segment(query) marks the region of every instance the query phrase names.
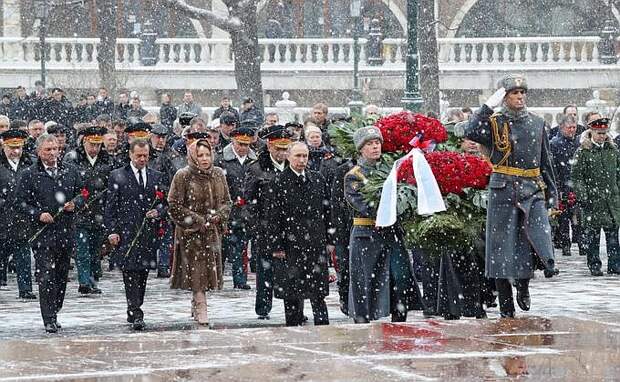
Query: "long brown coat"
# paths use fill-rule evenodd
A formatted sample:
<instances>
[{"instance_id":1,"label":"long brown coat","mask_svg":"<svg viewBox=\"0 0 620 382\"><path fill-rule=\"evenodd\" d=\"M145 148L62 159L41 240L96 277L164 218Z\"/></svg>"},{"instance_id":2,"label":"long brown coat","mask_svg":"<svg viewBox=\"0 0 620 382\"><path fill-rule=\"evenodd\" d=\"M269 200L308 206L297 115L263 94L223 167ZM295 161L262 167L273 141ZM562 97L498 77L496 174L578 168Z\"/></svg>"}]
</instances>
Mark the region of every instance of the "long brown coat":
<instances>
[{"instance_id":1,"label":"long brown coat","mask_svg":"<svg viewBox=\"0 0 620 382\"><path fill-rule=\"evenodd\" d=\"M216 289L221 289L223 285L221 250L221 244L222 234L227 224L231 203L225 175L220 167L214 167L207 173L200 172L191 164L175 173L168 196L169 208L169 214L176 225L175 232L175 245L171 284L171 288L198 291ZM210 224L209 228L205 228L208 218L215 215L220 216L220 221L216 224Z\"/></svg>"}]
</instances>

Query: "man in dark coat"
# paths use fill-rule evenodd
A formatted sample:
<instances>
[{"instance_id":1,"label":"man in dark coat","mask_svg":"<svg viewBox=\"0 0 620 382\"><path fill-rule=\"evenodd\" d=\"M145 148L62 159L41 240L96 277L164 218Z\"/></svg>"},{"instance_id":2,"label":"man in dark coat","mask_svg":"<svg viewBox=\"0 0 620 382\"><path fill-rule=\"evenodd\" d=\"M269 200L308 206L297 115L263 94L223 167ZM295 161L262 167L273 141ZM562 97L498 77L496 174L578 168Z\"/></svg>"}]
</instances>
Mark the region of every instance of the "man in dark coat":
<instances>
[{"instance_id":1,"label":"man in dark coat","mask_svg":"<svg viewBox=\"0 0 620 382\"><path fill-rule=\"evenodd\" d=\"M144 299L149 269L154 269L156 264L156 252L159 245L158 230L160 220L166 212L163 179L162 173L147 168L150 148L147 140L137 139L131 143L129 148L130 164L111 172L108 187L108 195L104 220L108 241L115 247L114 256L122 271L127 301L127 321L132 324L133 330L143 330L145 326L143 313L141 309Z\"/></svg>"},{"instance_id":2,"label":"man in dark coat","mask_svg":"<svg viewBox=\"0 0 620 382\"><path fill-rule=\"evenodd\" d=\"M356 323L366 323L391 314L392 322L406 322L408 310L421 309L421 296L414 274L410 257L404 246L402 229L398 223L390 227L380 228L375 227L376 206L370 205L362 194L362 187L375 169L378 161L381 157L383 138L379 129L373 126L359 128L354 134L353 139L360 156L357 164L345 175L344 182L345 197L353 211L353 226L350 237L350 282L348 312Z\"/></svg>"},{"instance_id":3,"label":"man in dark coat","mask_svg":"<svg viewBox=\"0 0 620 382\"><path fill-rule=\"evenodd\" d=\"M100 294L101 290L97 286L97 282L102 275L101 262L99 255L101 247L105 239L105 231L103 223L103 218L109 174L114 168L113 160L102 147L103 139L106 130L98 127L90 127L80 132L82 142L78 148L66 154L64 158L64 163L72 165L77 168L89 194L86 207L80 214L76 220L77 231L76 236L76 264L79 284L78 291L81 295Z\"/></svg>"},{"instance_id":4,"label":"man in dark coat","mask_svg":"<svg viewBox=\"0 0 620 382\"><path fill-rule=\"evenodd\" d=\"M562 255L567 256L571 255L570 248L572 243L570 233L572 228L573 237L578 238L579 247L581 252L580 230L577 221L577 214L576 197L572 187L571 174L571 170L573 157L579 146L579 138L576 134L577 128L577 119L571 115L567 115L560 118L559 133L550 141L550 148L559 196L559 205L561 213L557 217L557 228L555 228L555 243L562 251Z\"/></svg>"},{"instance_id":5,"label":"man in dark coat","mask_svg":"<svg viewBox=\"0 0 620 382\"><path fill-rule=\"evenodd\" d=\"M30 119L30 106L28 100L26 89L22 86L18 86L16 90L16 95L12 102L12 107L10 112L8 116L12 120L22 120L26 121Z\"/></svg>"},{"instance_id":6,"label":"man in dark coat","mask_svg":"<svg viewBox=\"0 0 620 382\"><path fill-rule=\"evenodd\" d=\"M271 180L277 175L282 173L288 164L286 160L288 148L291 142L291 135L282 125L275 125L261 131L261 138L267 140L267 150L258 156L258 160L250 165L245 180L246 187L244 197L248 204L250 218L253 223L253 230L249 232L252 243L252 256L256 258L256 292L255 311L260 319L268 319L272 307L273 291L273 279L272 252L269 246L269 237L267 207L270 202L269 198L272 194L269 189Z\"/></svg>"},{"instance_id":7,"label":"man in dark coat","mask_svg":"<svg viewBox=\"0 0 620 382\"><path fill-rule=\"evenodd\" d=\"M113 256L114 262L121 265L128 304L128 322L133 323L134 330L140 330L144 329L143 313L140 308L143 302L149 270L155 268L156 260L156 253L159 243L157 232L160 225L160 220L165 212L165 200L163 194L164 187L162 174L147 167L150 148L147 140L141 139L134 139L129 147L130 164L111 172L108 187L108 199L106 204L104 221L109 242L116 247Z\"/></svg>"},{"instance_id":8,"label":"man in dark coat","mask_svg":"<svg viewBox=\"0 0 620 382\"><path fill-rule=\"evenodd\" d=\"M173 155L172 150L167 144L168 135L170 130L162 124L154 124L150 132L150 139L151 149L149 159L148 167L163 174L162 182L168 190L177 170L173 163ZM161 238L160 245L158 252L158 258L157 277L162 278L166 278L170 276L171 251L173 240L173 227L172 222L167 219L162 219L161 223L160 232L164 234Z\"/></svg>"},{"instance_id":9,"label":"man in dark coat","mask_svg":"<svg viewBox=\"0 0 620 382\"><path fill-rule=\"evenodd\" d=\"M21 201L16 191L19 180L26 169L32 165L31 157L23 152L23 147L28 134L24 131L13 129L2 132L2 151L0 151L0 208L3 212L0 216L0 227L4 227L0 232L0 283L6 284L8 259L12 257L15 263L19 293L19 297L25 299L36 299L36 295L32 293L31 252L28 242L28 230L23 228L29 223L16 205Z\"/></svg>"},{"instance_id":10,"label":"man in dark coat","mask_svg":"<svg viewBox=\"0 0 620 382\"><path fill-rule=\"evenodd\" d=\"M243 289L251 289L247 282L247 276L243 270L243 251L247 241L247 231L248 207L244 195L246 175L251 164L257 158L250 146L255 131L246 127L240 127L232 132L232 143L225 147L221 155L216 158L214 165L224 169L233 206L229 218L229 234L223 238L223 257L232 263L233 279L234 288Z\"/></svg>"},{"instance_id":11,"label":"man in dark coat","mask_svg":"<svg viewBox=\"0 0 620 382\"><path fill-rule=\"evenodd\" d=\"M46 332L55 333L58 329L57 315L63 305L68 275L70 259L75 243L75 210L84 206L84 199L81 195L82 181L77 169L69 165L61 164L58 159L59 147L56 137L47 133L40 136L37 140L38 161L22 173L16 193L20 196L19 209L30 218L31 225L37 233L30 238L36 264L36 276L39 288L41 312Z\"/></svg>"},{"instance_id":12,"label":"man in dark coat","mask_svg":"<svg viewBox=\"0 0 620 382\"><path fill-rule=\"evenodd\" d=\"M95 105L97 109L97 116L103 114L112 117L114 113L114 104L112 100L108 95L108 90L104 87L100 87L98 93Z\"/></svg>"},{"instance_id":13,"label":"man in dark coat","mask_svg":"<svg viewBox=\"0 0 620 382\"><path fill-rule=\"evenodd\" d=\"M243 102L242 106L242 110L239 114L239 122L249 121L253 121L256 125L261 126L264 122L264 116L262 112L257 108L253 99L251 98L246 98Z\"/></svg>"},{"instance_id":14,"label":"man in dark coat","mask_svg":"<svg viewBox=\"0 0 620 382\"><path fill-rule=\"evenodd\" d=\"M63 89L58 88L53 88L51 97L46 100L44 104L43 120L44 122L53 121L66 126L72 127L73 125L74 110L71 104L64 95Z\"/></svg>"},{"instance_id":15,"label":"man in dark coat","mask_svg":"<svg viewBox=\"0 0 620 382\"><path fill-rule=\"evenodd\" d=\"M310 299L312 307L315 325L329 325L328 312L324 297L329 296L328 263L327 249L329 230L329 187L321 174L306 169L308 158L308 149L305 143L297 142L290 145L288 158L289 164L282 173L270 182L269 187L274 193L267 214L269 218L270 248L273 254L274 280L274 291L276 297L284 300L286 326L300 326L304 321L303 308L305 299Z\"/></svg>"},{"instance_id":16,"label":"man in dark coat","mask_svg":"<svg viewBox=\"0 0 620 382\"><path fill-rule=\"evenodd\" d=\"M493 165L493 172L490 179L486 231L486 257L485 268L487 277L496 279L501 317L514 317L514 305L511 280L515 280L517 292L517 303L522 310L530 310L529 280L533 277L535 268L545 269L545 276L552 277L556 272L548 213L548 208L556 207L557 195L555 180L544 120L527 111L525 104L527 85L525 78L518 75L511 75L502 79L495 94L474 114L465 130L465 137L481 144L491 154L490 159ZM493 108L503 104L499 113L493 113Z\"/></svg>"},{"instance_id":17,"label":"man in dark coat","mask_svg":"<svg viewBox=\"0 0 620 382\"><path fill-rule=\"evenodd\" d=\"M237 120L239 119L239 115L237 110L231 106L230 99L227 95L221 98L221 100L220 107L215 110L212 116L212 120L220 118L222 114L222 113L227 112L231 113L235 116Z\"/></svg>"},{"instance_id":18,"label":"man in dark coat","mask_svg":"<svg viewBox=\"0 0 620 382\"><path fill-rule=\"evenodd\" d=\"M170 94L164 93L166 94L162 94L162 103L160 107L160 118L161 124L168 128L171 133L174 122L177 118L178 112L176 107L172 104L172 100Z\"/></svg>"}]
</instances>

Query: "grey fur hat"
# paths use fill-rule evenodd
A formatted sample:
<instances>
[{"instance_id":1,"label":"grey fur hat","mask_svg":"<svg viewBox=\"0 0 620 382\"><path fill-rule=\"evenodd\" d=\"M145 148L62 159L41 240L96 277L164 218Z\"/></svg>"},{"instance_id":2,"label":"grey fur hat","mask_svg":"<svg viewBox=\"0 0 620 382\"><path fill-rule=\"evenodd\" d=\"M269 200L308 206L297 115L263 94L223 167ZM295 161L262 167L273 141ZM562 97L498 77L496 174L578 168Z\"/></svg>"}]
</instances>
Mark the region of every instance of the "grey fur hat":
<instances>
[{"instance_id":1,"label":"grey fur hat","mask_svg":"<svg viewBox=\"0 0 620 382\"><path fill-rule=\"evenodd\" d=\"M528 89L526 78L524 76L516 74L511 74L502 78L498 83L498 89L504 87L507 93L513 90L518 89L524 89L526 92Z\"/></svg>"},{"instance_id":2,"label":"grey fur hat","mask_svg":"<svg viewBox=\"0 0 620 382\"><path fill-rule=\"evenodd\" d=\"M369 141L375 139L379 139L383 144L383 138L381 132L377 127L373 126L366 126L360 128L353 133L353 139L355 146L358 151Z\"/></svg>"}]
</instances>

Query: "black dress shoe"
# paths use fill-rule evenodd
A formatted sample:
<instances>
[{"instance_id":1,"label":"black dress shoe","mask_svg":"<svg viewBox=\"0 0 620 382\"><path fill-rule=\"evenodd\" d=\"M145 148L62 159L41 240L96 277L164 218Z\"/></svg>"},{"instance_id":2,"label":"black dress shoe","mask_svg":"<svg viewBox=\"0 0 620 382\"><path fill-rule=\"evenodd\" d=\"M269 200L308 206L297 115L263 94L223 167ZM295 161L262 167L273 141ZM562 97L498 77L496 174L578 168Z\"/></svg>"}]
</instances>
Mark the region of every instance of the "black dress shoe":
<instances>
[{"instance_id":1,"label":"black dress shoe","mask_svg":"<svg viewBox=\"0 0 620 382\"><path fill-rule=\"evenodd\" d=\"M595 277L602 276L604 275L602 271L599 269L595 269L590 271L592 276L597 276Z\"/></svg>"},{"instance_id":2,"label":"black dress shoe","mask_svg":"<svg viewBox=\"0 0 620 382\"><path fill-rule=\"evenodd\" d=\"M241 284L239 285L235 285L234 288L235 289L249 290L252 288L247 284Z\"/></svg>"},{"instance_id":3,"label":"black dress shoe","mask_svg":"<svg viewBox=\"0 0 620 382\"><path fill-rule=\"evenodd\" d=\"M96 287L91 287L91 294L102 294L102 290Z\"/></svg>"},{"instance_id":4,"label":"black dress shoe","mask_svg":"<svg viewBox=\"0 0 620 382\"><path fill-rule=\"evenodd\" d=\"M485 311L482 311L482 312L475 315L475 318L478 319L486 319L487 317L487 315Z\"/></svg>"},{"instance_id":5,"label":"black dress shoe","mask_svg":"<svg viewBox=\"0 0 620 382\"><path fill-rule=\"evenodd\" d=\"M53 322L51 323L49 323L45 324L45 331L48 333L57 333L58 331L58 327L55 322L54 324Z\"/></svg>"},{"instance_id":6,"label":"black dress shoe","mask_svg":"<svg viewBox=\"0 0 620 382\"><path fill-rule=\"evenodd\" d=\"M26 291L22 292L19 292L19 298L21 299L25 299L36 300L37 298L37 296L33 293L30 291Z\"/></svg>"},{"instance_id":7,"label":"black dress shoe","mask_svg":"<svg viewBox=\"0 0 620 382\"><path fill-rule=\"evenodd\" d=\"M270 320L270 316L267 314L265 315L259 315L258 318L260 320Z\"/></svg>"},{"instance_id":8,"label":"black dress shoe","mask_svg":"<svg viewBox=\"0 0 620 382\"><path fill-rule=\"evenodd\" d=\"M547 278L551 278L554 276L559 275L560 272L559 269L556 268L551 270L545 269L544 272L544 277Z\"/></svg>"},{"instance_id":9,"label":"black dress shoe","mask_svg":"<svg viewBox=\"0 0 620 382\"><path fill-rule=\"evenodd\" d=\"M61 329L62 328L61 324L57 321L55 321L55 324L58 329Z\"/></svg>"},{"instance_id":10,"label":"black dress shoe","mask_svg":"<svg viewBox=\"0 0 620 382\"><path fill-rule=\"evenodd\" d=\"M620 271L614 270L609 270L606 272L610 275L620 275Z\"/></svg>"},{"instance_id":11,"label":"black dress shoe","mask_svg":"<svg viewBox=\"0 0 620 382\"><path fill-rule=\"evenodd\" d=\"M143 319L139 318L137 319L135 319L132 325L133 330L138 331L140 331L144 330L145 326Z\"/></svg>"},{"instance_id":12,"label":"black dress shoe","mask_svg":"<svg viewBox=\"0 0 620 382\"><path fill-rule=\"evenodd\" d=\"M448 313L444 313L443 315L443 319L446 320L459 320L460 318L460 316L455 315Z\"/></svg>"},{"instance_id":13,"label":"black dress shoe","mask_svg":"<svg viewBox=\"0 0 620 382\"><path fill-rule=\"evenodd\" d=\"M423 317L426 318L432 318L432 317L437 315L437 312L435 310L429 309L424 309L423 312Z\"/></svg>"},{"instance_id":14,"label":"black dress shoe","mask_svg":"<svg viewBox=\"0 0 620 382\"><path fill-rule=\"evenodd\" d=\"M169 278L170 276L170 272L168 271L161 271L161 270L157 272L157 278Z\"/></svg>"},{"instance_id":15,"label":"black dress shoe","mask_svg":"<svg viewBox=\"0 0 620 382\"><path fill-rule=\"evenodd\" d=\"M515 312L513 311L509 311L505 312L500 312L500 314L501 318L514 318L515 316Z\"/></svg>"},{"instance_id":16,"label":"black dress shoe","mask_svg":"<svg viewBox=\"0 0 620 382\"><path fill-rule=\"evenodd\" d=\"M531 301L529 291L528 289L522 290L517 289L516 299L517 303L521 309L521 310L525 311L529 311L530 309Z\"/></svg>"},{"instance_id":17,"label":"black dress shoe","mask_svg":"<svg viewBox=\"0 0 620 382\"><path fill-rule=\"evenodd\" d=\"M302 321L303 322L305 323L308 322L308 317L305 315L304 314Z\"/></svg>"}]
</instances>

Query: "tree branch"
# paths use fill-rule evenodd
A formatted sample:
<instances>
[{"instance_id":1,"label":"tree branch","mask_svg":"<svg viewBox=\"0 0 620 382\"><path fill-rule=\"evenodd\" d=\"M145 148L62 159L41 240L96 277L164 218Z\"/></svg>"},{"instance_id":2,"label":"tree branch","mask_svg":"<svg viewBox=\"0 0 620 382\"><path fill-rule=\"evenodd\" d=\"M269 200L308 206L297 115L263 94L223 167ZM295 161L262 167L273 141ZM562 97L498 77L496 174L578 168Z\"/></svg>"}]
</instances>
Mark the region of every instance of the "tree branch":
<instances>
[{"instance_id":1,"label":"tree branch","mask_svg":"<svg viewBox=\"0 0 620 382\"><path fill-rule=\"evenodd\" d=\"M188 4L182 0L164 0L163 2L167 7L172 8L190 18L203 20L219 28L228 32L233 32L238 30L241 28L242 22L239 18L226 15L221 15L211 11L193 6Z\"/></svg>"}]
</instances>

